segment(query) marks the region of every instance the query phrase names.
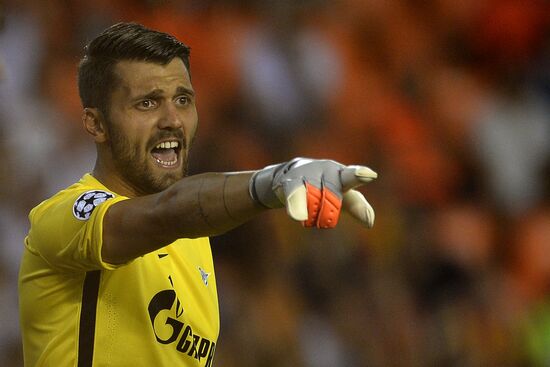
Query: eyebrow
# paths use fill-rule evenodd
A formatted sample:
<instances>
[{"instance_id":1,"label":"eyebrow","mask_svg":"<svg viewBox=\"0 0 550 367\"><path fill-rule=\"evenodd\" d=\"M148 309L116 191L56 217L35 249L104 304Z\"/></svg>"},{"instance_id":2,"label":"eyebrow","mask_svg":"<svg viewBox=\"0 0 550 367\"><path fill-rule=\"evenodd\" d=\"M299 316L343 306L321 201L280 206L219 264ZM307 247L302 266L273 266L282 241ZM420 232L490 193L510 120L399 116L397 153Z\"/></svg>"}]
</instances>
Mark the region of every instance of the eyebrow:
<instances>
[{"instance_id":1,"label":"eyebrow","mask_svg":"<svg viewBox=\"0 0 550 367\"><path fill-rule=\"evenodd\" d=\"M176 94L180 95L181 94L186 94L190 96L194 96L195 94L194 90L186 87L180 86L176 89Z\"/></svg>"}]
</instances>

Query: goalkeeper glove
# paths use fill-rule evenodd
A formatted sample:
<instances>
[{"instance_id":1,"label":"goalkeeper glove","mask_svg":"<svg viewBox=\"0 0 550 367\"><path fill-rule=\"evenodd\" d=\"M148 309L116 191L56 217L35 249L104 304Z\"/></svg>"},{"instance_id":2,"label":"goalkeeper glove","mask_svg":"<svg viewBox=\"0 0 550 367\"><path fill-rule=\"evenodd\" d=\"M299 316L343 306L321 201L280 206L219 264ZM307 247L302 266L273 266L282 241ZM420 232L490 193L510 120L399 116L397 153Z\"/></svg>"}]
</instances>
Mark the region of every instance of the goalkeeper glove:
<instances>
[{"instance_id":1,"label":"goalkeeper glove","mask_svg":"<svg viewBox=\"0 0 550 367\"><path fill-rule=\"evenodd\" d=\"M342 208L369 228L373 226L375 217L374 210L361 193L352 189L377 178L377 173L367 167L354 165L346 166L331 160L315 160L304 158L295 158L289 162L268 166L254 173L249 184L249 191L251 196L255 201L268 208L276 208L285 207L289 216L307 227L332 228L336 226Z\"/></svg>"}]
</instances>

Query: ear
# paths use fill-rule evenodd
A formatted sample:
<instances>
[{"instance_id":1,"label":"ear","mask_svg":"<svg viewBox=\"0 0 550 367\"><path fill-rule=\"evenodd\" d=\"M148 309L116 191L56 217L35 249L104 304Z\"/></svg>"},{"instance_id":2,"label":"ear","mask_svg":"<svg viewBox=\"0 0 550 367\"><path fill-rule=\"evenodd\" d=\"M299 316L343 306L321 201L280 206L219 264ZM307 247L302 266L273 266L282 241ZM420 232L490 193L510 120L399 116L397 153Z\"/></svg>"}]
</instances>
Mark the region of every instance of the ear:
<instances>
[{"instance_id":1,"label":"ear","mask_svg":"<svg viewBox=\"0 0 550 367\"><path fill-rule=\"evenodd\" d=\"M84 108L82 119L83 125L86 131L92 136L93 136L96 143L104 143L107 139L107 131L105 127L105 122L102 113L96 108Z\"/></svg>"}]
</instances>

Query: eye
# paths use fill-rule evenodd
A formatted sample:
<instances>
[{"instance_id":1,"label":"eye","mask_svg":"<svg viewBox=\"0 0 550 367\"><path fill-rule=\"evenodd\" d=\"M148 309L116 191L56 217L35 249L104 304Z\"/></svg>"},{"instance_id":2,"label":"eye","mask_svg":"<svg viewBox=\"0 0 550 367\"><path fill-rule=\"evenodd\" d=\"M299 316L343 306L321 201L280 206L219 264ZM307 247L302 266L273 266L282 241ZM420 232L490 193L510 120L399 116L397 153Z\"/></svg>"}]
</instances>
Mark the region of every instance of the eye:
<instances>
[{"instance_id":1,"label":"eye","mask_svg":"<svg viewBox=\"0 0 550 367\"><path fill-rule=\"evenodd\" d=\"M191 101L190 97L186 95L183 95L176 98L176 103L183 106L188 105Z\"/></svg>"},{"instance_id":2,"label":"eye","mask_svg":"<svg viewBox=\"0 0 550 367\"><path fill-rule=\"evenodd\" d=\"M146 99L137 103L136 107L141 110L149 110L156 107L156 102L150 99Z\"/></svg>"}]
</instances>

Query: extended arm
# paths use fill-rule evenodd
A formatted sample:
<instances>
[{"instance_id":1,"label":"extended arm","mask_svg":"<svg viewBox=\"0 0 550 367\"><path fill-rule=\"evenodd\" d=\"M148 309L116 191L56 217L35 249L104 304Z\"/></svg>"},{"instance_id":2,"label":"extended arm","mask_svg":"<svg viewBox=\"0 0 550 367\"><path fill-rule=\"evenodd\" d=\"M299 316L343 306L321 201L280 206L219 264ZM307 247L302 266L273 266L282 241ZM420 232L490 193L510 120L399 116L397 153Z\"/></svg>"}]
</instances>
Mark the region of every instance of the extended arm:
<instances>
[{"instance_id":1,"label":"extended arm","mask_svg":"<svg viewBox=\"0 0 550 367\"><path fill-rule=\"evenodd\" d=\"M374 220L374 211L363 195L352 188L371 181L378 176L375 172L364 166L345 166L335 161L297 158L291 161L271 166L254 172L220 173L207 173L184 178L160 193L119 202L110 207L104 218L103 244L102 253L104 261L115 264L123 263L164 246L179 238L193 238L221 234L247 221L265 209L285 207L290 217L308 227L331 228L336 225L342 208L366 226L372 227Z\"/></svg>"}]
</instances>

